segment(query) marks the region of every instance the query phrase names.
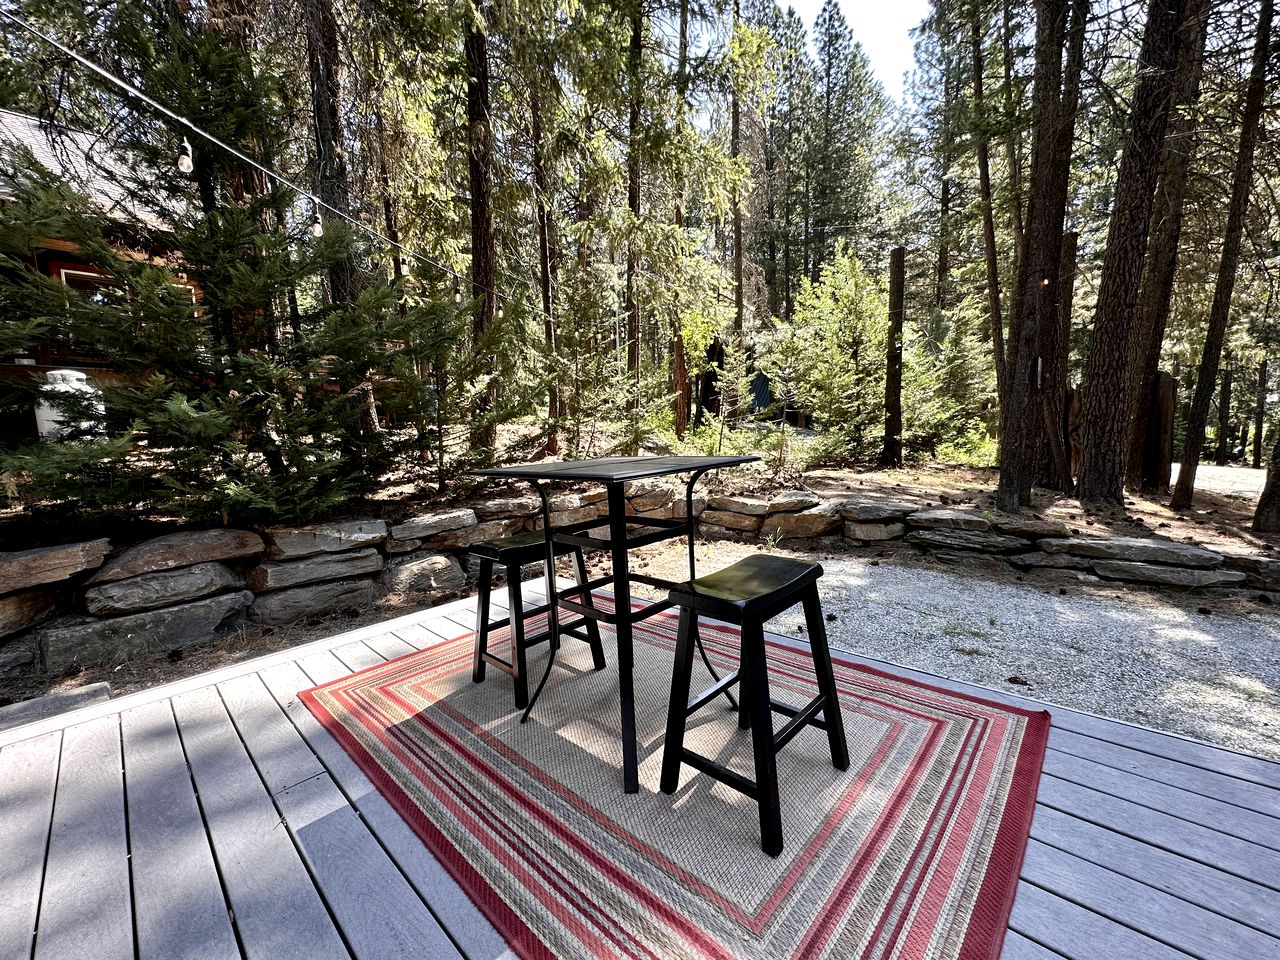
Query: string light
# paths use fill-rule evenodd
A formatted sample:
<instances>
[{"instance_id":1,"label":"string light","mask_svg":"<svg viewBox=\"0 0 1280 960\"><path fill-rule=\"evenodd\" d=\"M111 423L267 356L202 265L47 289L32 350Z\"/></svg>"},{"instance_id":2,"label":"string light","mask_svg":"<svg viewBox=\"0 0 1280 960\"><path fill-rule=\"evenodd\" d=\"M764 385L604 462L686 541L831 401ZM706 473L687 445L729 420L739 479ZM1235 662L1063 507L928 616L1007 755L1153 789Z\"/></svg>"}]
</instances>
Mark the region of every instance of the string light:
<instances>
[{"instance_id":1,"label":"string light","mask_svg":"<svg viewBox=\"0 0 1280 960\"><path fill-rule=\"evenodd\" d=\"M497 311L497 318L500 320L505 317L505 310L503 306L499 305Z\"/></svg>"},{"instance_id":2,"label":"string light","mask_svg":"<svg viewBox=\"0 0 1280 960\"><path fill-rule=\"evenodd\" d=\"M454 304L462 304L462 296L461 289L455 285L454 294Z\"/></svg>"},{"instance_id":3,"label":"string light","mask_svg":"<svg viewBox=\"0 0 1280 960\"><path fill-rule=\"evenodd\" d=\"M320 215L318 203L315 197L310 197L311 213L311 219L309 229L312 236L318 239L323 237L324 229L323 223Z\"/></svg>"},{"instance_id":4,"label":"string light","mask_svg":"<svg viewBox=\"0 0 1280 960\"><path fill-rule=\"evenodd\" d=\"M185 174L191 174L194 169L194 165L191 145L189 139L184 136L182 142L180 152L176 162L178 170Z\"/></svg>"}]
</instances>

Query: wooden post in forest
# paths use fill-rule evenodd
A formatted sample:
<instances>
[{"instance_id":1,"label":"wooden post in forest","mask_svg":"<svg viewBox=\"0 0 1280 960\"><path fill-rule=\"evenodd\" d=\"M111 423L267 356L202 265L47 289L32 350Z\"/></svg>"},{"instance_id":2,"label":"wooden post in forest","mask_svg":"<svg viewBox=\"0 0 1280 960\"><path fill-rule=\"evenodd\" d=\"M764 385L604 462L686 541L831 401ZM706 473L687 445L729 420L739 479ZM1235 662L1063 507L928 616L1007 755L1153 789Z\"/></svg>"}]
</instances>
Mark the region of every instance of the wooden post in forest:
<instances>
[{"instance_id":1,"label":"wooden post in forest","mask_svg":"<svg viewBox=\"0 0 1280 960\"><path fill-rule=\"evenodd\" d=\"M902 345L905 291L905 248L899 246L890 251L889 328L886 342L885 427L883 448L879 460L880 467L900 467L902 463L902 436L903 424L901 390L902 386Z\"/></svg>"},{"instance_id":2,"label":"wooden post in forest","mask_svg":"<svg viewBox=\"0 0 1280 960\"><path fill-rule=\"evenodd\" d=\"M1257 389L1255 400L1252 457L1252 465L1254 469L1261 469L1265 409L1268 381L1268 361L1264 358L1260 363L1258 369Z\"/></svg>"}]
</instances>

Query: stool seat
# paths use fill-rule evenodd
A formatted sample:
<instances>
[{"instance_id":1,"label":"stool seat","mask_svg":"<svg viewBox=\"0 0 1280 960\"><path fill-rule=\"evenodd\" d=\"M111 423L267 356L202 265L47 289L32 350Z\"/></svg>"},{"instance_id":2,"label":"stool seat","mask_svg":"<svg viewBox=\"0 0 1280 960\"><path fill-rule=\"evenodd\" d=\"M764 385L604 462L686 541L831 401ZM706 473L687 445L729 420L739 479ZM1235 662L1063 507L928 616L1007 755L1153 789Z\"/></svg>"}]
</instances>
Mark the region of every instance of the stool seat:
<instances>
[{"instance_id":1,"label":"stool seat","mask_svg":"<svg viewBox=\"0 0 1280 960\"><path fill-rule=\"evenodd\" d=\"M820 564L761 553L750 555L719 571L675 586L669 591L669 599L674 605L691 609L714 618L740 624L744 618L767 619L775 613L794 605L796 598L815 583L823 572Z\"/></svg>"},{"instance_id":2,"label":"stool seat","mask_svg":"<svg viewBox=\"0 0 1280 960\"><path fill-rule=\"evenodd\" d=\"M534 530L511 535L503 538L476 543L468 548L469 552L479 557L490 559L503 566L521 566L535 563L545 559L546 540L542 531ZM575 549L572 545L558 542L554 544L557 556L571 553Z\"/></svg>"}]
</instances>

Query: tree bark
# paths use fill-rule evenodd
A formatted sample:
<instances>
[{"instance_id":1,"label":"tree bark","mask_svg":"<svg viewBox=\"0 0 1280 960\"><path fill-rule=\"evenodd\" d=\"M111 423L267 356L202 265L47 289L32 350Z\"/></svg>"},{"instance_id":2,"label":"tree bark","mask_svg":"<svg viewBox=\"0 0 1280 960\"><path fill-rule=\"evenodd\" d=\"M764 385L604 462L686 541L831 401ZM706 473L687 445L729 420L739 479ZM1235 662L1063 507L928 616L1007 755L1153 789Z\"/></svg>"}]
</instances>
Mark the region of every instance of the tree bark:
<instances>
[{"instance_id":1,"label":"tree bark","mask_svg":"<svg viewBox=\"0 0 1280 960\"><path fill-rule=\"evenodd\" d=\"M1270 456L1265 484L1253 519L1252 528L1257 533L1280 533L1280 428L1275 433L1275 442Z\"/></svg>"},{"instance_id":2,"label":"tree bark","mask_svg":"<svg viewBox=\"0 0 1280 960\"><path fill-rule=\"evenodd\" d=\"M1216 439L1215 464L1225 466L1231 453L1231 422L1230 418L1232 395L1234 366L1231 361L1229 350L1220 380L1218 407L1218 435Z\"/></svg>"},{"instance_id":3,"label":"tree bark","mask_svg":"<svg viewBox=\"0 0 1280 960\"><path fill-rule=\"evenodd\" d=\"M1084 417L1081 474L1077 489L1080 500L1122 504L1135 345L1135 309L1146 255L1155 188L1171 104L1178 32L1185 14L1185 0L1150 0L1139 63L1139 79L1132 99L1127 134L1118 174L1095 315L1093 336L1084 387Z\"/></svg>"},{"instance_id":4,"label":"tree bark","mask_svg":"<svg viewBox=\"0 0 1280 960\"><path fill-rule=\"evenodd\" d=\"M1249 78L1244 94L1240 135L1221 257L1194 394L1186 425L1182 460L1171 503L1173 509L1186 509L1192 505L1195 480L1220 358L1230 318L1230 308L1238 267L1245 217L1248 207L1257 134L1264 101L1274 5L1273 0L1262 0Z\"/></svg>"},{"instance_id":5,"label":"tree bark","mask_svg":"<svg viewBox=\"0 0 1280 960\"><path fill-rule=\"evenodd\" d=\"M692 382L688 368L680 311L677 307L671 319L671 329L673 427L677 438L683 439L688 429L693 399ZM679 114L679 122L683 123L686 109L689 78L688 68L690 0L680 0L676 81L677 107ZM682 230L684 226L683 191L677 197L674 216L676 226Z\"/></svg>"},{"instance_id":6,"label":"tree bark","mask_svg":"<svg viewBox=\"0 0 1280 960\"><path fill-rule=\"evenodd\" d=\"M1265 358L1259 363L1255 401L1252 458L1252 465L1254 469L1260 469L1261 461L1268 380L1268 362Z\"/></svg>"},{"instance_id":7,"label":"tree bark","mask_svg":"<svg viewBox=\"0 0 1280 960\"><path fill-rule=\"evenodd\" d=\"M1078 232L1070 231L1063 235L1060 259L1059 282L1059 330L1057 338L1059 349L1042 355L1042 406L1045 433L1044 456L1042 460L1043 483L1046 487L1069 494L1075 486L1069 451L1068 397L1069 377L1070 330L1077 270Z\"/></svg>"},{"instance_id":8,"label":"tree bark","mask_svg":"<svg viewBox=\"0 0 1280 960\"><path fill-rule=\"evenodd\" d=\"M979 6L975 3L972 10L971 31L972 74L975 150L978 169L989 318L998 401L1003 405L1006 398L1005 349L998 256L991 185L989 139L985 131L984 62L982 36L979 21Z\"/></svg>"},{"instance_id":9,"label":"tree bark","mask_svg":"<svg viewBox=\"0 0 1280 960\"><path fill-rule=\"evenodd\" d=\"M892 249L890 254L889 305L889 322L886 346L885 415L885 428L882 451L879 460L879 467L901 467L903 418L902 407L902 347L905 289L905 249L899 246Z\"/></svg>"},{"instance_id":10,"label":"tree bark","mask_svg":"<svg viewBox=\"0 0 1280 960\"><path fill-rule=\"evenodd\" d=\"M743 229L740 192L736 185L732 190L731 207L734 252L733 268L735 292L734 332L740 349L744 330L744 302L743 273L744 269L743 246ZM731 159L739 159L741 152L740 135L741 109L736 72L730 78L731 89L730 148ZM740 19L740 0L733 0L732 13L732 25L735 33Z\"/></svg>"},{"instance_id":11,"label":"tree bark","mask_svg":"<svg viewBox=\"0 0 1280 960\"><path fill-rule=\"evenodd\" d=\"M641 5L635 2L630 18L630 40L628 50L628 83L629 95L627 173L627 205L633 224L639 220L641 205L640 140L641 102L641 61L643 46L643 15ZM640 311L636 286L640 252L632 228L627 245L625 284L625 309L627 321L626 343L629 380L627 408L634 419L639 410L640 376Z\"/></svg>"},{"instance_id":12,"label":"tree bark","mask_svg":"<svg viewBox=\"0 0 1280 960\"><path fill-rule=\"evenodd\" d=\"M1138 301L1135 326L1135 368L1129 405L1134 414L1129 428L1126 480L1130 489L1148 491L1156 490L1162 465L1145 461L1144 453L1153 449L1146 436L1152 428L1152 406L1161 350L1172 301L1187 186L1198 139L1194 114L1199 95L1209 15L1209 0L1188 0L1187 15L1179 32L1173 94L1176 111L1170 119L1162 151L1161 166L1151 221L1151 235Z\"/></svg>"},{"instance_id":13,"label":"tree bark","mask_svg":"<svg viewBox=\"0 0 1280 960\"><path fill-rule=\"evenodd\" d=\"M1015 298L1016 322L1011 318L1006 360L1007 398L1001 409L1001 449L997 508L1014 513L1029 500L1045 425L1041 359L1061 353L1061 255L1071 156L1083 57L1084 30L1089 8L1089 0L1045 0L1037 6L1032 146L1025 249L1019 264L1018 285Z\"/></svg>"},{"instance_id":14,"label":"tree bark","mask_svg":"<svg viewBox=\"0 0 1280 960\"><path fill-rule=\"evenodd\" d=\"M530 99L532 176L535 194L536 221L539 251L539 282L543 314L544 342L553 371L548 387L548 424L545 450L549 456L559 451L558 421L561 414L558 381L559 369L555 331L554 304L556 266L553 251L554 220L551 205L551 192L546 170L540 96L536 85L531 85Z\"/></svg>"},{"instance_id":15,"label":"tree bark","mask_svg":"<svg viewBox=\"0 0 1280 960\"><path fill-rule=\"evenodd\" d=\"M469 19L464 42L464 51L467 64L466 105L469 136L468 164L470 200L471 264L471 292L473 303L472 333L474 349L482 352L494 316L495 250L493 231L492 188L493 146L489 114L490 94L488 55L485 17L487 10L486 0L480 0L475 17ZM473 446L493 447L495 429L478 417L471 431ZM483 404L484 409L491 409L496 399L496 385L491 385Z\"/></svg>"}]
</instances>

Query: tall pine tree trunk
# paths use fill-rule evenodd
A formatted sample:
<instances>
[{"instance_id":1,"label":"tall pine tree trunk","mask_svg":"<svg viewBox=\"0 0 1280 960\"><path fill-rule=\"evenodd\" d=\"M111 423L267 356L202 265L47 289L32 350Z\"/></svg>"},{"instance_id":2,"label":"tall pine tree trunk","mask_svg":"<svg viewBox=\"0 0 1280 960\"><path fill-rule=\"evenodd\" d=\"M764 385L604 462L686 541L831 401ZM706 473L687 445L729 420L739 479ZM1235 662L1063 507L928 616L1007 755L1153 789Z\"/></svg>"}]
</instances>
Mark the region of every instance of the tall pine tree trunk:
<instances>
[{"instance_id":1,"label":"tall pine tree trunk","mask_svg":"<svg viewBox=\"0 0 1280 960\"><path fill-rule=\"evenodd\" d=\"M1229 350L1228 349L1220 380L1218 407L1218 434L1216 440L1215 461L1216 465L1225 466L1231 454L1231 432L1232 428L1230 416L1231 412L1234 368Z\"/></svg>"},{"instance_id":2,"label":"tall pine tree trunk","mask_svg":"<svg viewBox=\"0 0 1280 960\"><path fill-rule=\"evenodd\" d=\"M1209 15L1209 0L1188 0L1186 17L1179 33L1173 93L1176 110L1170 119L1162 150L1161 166L1152 216L1150 241L1138 301L1135 326L1135 368L1129 405L1134 414L1129 428L1126 479L1129 489L1151 491L1158 488L1164 465L1147 461L1146 453L1160 447L1149 444L1147 435L1153 427L1152 411L1156 396L1159 361L1172 300L1186 193L1197 138L1194 109L1198 101Z\"/></svg>"},{"instance_id":3,"label":"tall pine tree trunk","mask_svg":"<svg viewBox=\"0 0 1280 960\"><path fill-rule=\"evenodd\" d=\"M1264 102L1274 4L1273 0L1262 0L1249 78L1244 94L1238 153L1236 159L1222 252L1194 394L1185 429L1183 455L1171 503L1173 509L1185 509L1191 506L1196 475L1205 435L1206 423L1230 316L1230 307L1238 269L1240 250L1253 175L1253 162L1259 124Z\"/></svg>"},{"instance_id":4,"label":"tall pine tree trunk","mask_svg":"<svg viewBox=\"0 0 1280 960\"><path fill-rule=\"evenodd\" d=\"M735 184L732 193L732 225L734 252L733 268L735 288L735 302L734 331L740 351L744 328L743 249L743 231L740 192ZM741 105L739 98L736 71L731 77L731 116L730 149L731 158L735 160L740 156ZM733 28L736 33L740 17L739 0L733 0Z\"/></svg>"},{"instance_id":5,"label":"tall pine tree trunk","mask_svg":"<svg viewBox=\"0 0 1280 960\"><path fill-rule=\"evenodd\" d=\"M1184 18L1185 0L1150 0L1143 43L1139 58L1138 83L1134 93L1109 226L1084 389L1084 413L1082 459L1078 493L1081 500L1122 504L1135 345L1135 311L1145 259L1156 183L1172 97L1178 33Z\"/></svg>"},{"instance_id":6,"label":"tall pine tree trunk","mask_svg":"<svg viewBox=\"0 0 1280 960\"><path fill-rule=\"evenodd\" d=\"M879 466L883 468L902 466L902 437L903 423L902 400L902 342L904 315L905 267L905 249L899 245L890 251L889 322L886 343L885 418L885 430Z\"/></svg>"},{"instance_id":7,"label":"tall pine tree trunk","mask_svg":"<svg viewBox=\"0 0 1280 960\"><path fill-rule=\"evenodd\" d=\"M1268 362L1265 358L1259 363L1255 401L1252 458L1252 465L1254 469L1260 469L1265 419L1265 408L1267 395L1268 375Z\"/></svg>"},{"instance_id":8,"label":"tall pine tree trunk","mask_svg":"<svg viewBox=\"0 0 1280 960\"><path fill-rule=\"evenodd\" d=\"M1042 384L1042 357L1061 353L1061 258L1069 175L1083 56L1084 29L1089 9L1089 0L1045 0L1037 6L1032 146L1025 248L1019 266L1018 284L1006 355L1007 397L1001 408L1002 430L997 508L1014 513L1029 501L1046 422Z\"/></svg>"},{"instance_id":9,"label":"tall pine tree trunk","mask_svg":"<svg viewBox=\"0 0 1280 960\"><path fill-rule=\"evenodd\" d=\"M536 86L531 86L530 97L532 175L535 194L536 223L539 249L539 281L543 314L544 342L554 372L548 386L548 424L545 448L547 454L552 455L559 451L558 421L561 414L559 392L559 367L555 332L554 303L556 276L556 258L554 254L554 224L549 183L546 171L540 95Z\"/></svg>"},{"instance_id":10,"label":"tall pine tree trunk","mask_svg":"<svg viewBox=\"0 0 1280 960\"><path fill-rule=\"evenodd\" d=\"M469 139L468 165L470 200L471 266L471 293L473 301L472 338L475 350L484 352L495 311L493 292L495 288L495 249L493 231L492 190L493 145L489 114L490 93L486 22L487 4L481 0L474 17L469 19L463 45L467 67L466 104ZM476 418L471 433L473 446L492 447L495 439L495 427L482 418ZM485 410L491 410L496 398L496 384L491 384L482 405Z\"/></svg>"},{"instance_id":11,"label":"tall pine tree trunk","mask_svg":"<svg viewBox=\"0 0 1280 960\"><path fill-rule=\"evenodd\" d=\"M979 19L979 6L975 3L972 8L970 28L975 149L978 170L989 319L998 400L1002 405L1005 401L1005 347L999 271L999 255L996 239L990 168L990 154L989 139L985 131L984 61L982 37Z\"/></svg>"},{"instance_id":12,"label":"tall pine tree trunk","mask_svg":"<svg viewBox=\"0 0 1280 960\"><path fill-rule=\"evenodd\" d=\"M1280 533L1280 429L1275 429L1275 442L1270 456L1264 488L1253 518L1252 529L1260 533Z\"/></svg>"},{"instance_id":13,"label":"tall pine tree trunk","mask_svg":"<svg viewBox=\"0 0 1280 960\"><path fill-rule=\"evenodd\" d=\"M692 381L689 372L683 335L681 311L677 308L671 317L671 329L673 427L677 438L683 439L688 428L692 404ZM679 112L679 122L683 123L687 105L689 33L690 0L680 0L676 80L677 108ZM683 193L682 188L676 203L674 218L676 226L682 230L684 226Z\"/></svg>"},{"instance_id":14,"label":"tall pine tree trunk","mask_svg":"<svg viewBox=\"0 0 1280 960\"><path fill-rule=\"evenodd\" d=\"M627 204L633 224L639 220L641 205L640 140L641 104L641 60L643 48L643 13L639 0L633 0L633 8L630 17L630 40L628 48L628 95ZM636 286L639 261L638 245L633 229L627 243L625 282L626 342L629 383L628 411L634 419L639 413L640 376L640 310ZM629 451L634 454L635 450L633 445ZM628 444L634 444L634 436Z\"/></svg>"}]
</instances>

